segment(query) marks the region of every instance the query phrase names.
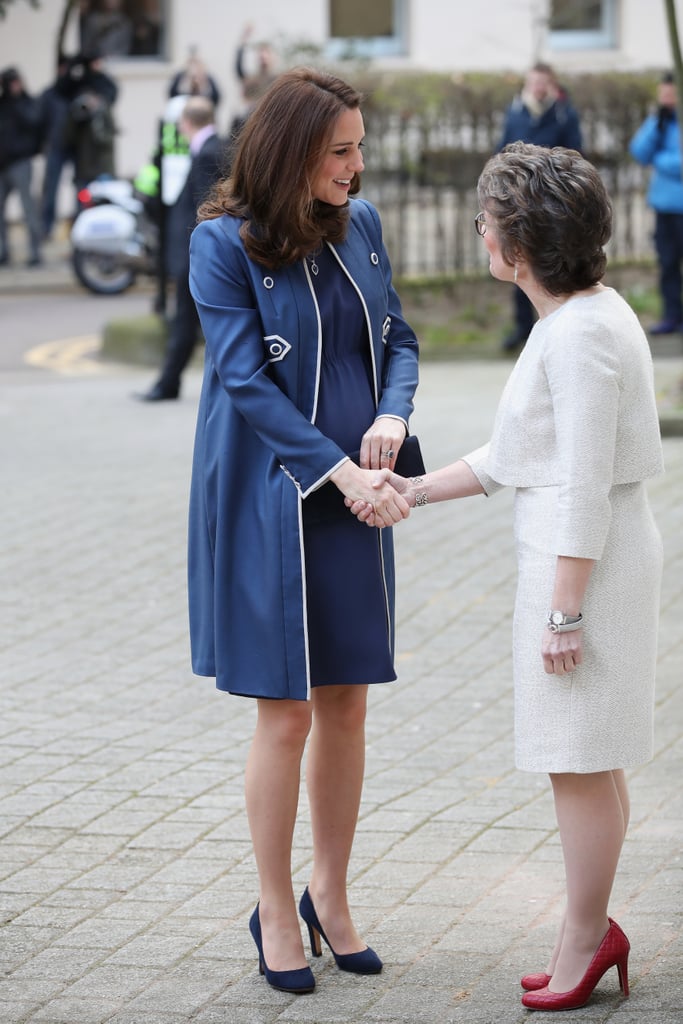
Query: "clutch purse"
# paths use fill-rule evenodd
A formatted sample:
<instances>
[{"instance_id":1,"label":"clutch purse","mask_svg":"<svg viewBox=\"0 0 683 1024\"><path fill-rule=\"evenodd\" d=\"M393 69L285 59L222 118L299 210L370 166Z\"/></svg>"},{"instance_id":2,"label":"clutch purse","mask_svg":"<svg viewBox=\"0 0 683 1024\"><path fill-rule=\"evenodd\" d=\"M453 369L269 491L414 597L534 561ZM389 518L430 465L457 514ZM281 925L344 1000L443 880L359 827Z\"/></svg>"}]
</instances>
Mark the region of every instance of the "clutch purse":
<instances>
[{"instance_id":1,"label":"clutch purse","mask_svg":"<svg viewBox=\"0 0 683 1024\"><path fill-rule=\"evenodd\" d=\"M344 501L344 495L330 480L303 500L304 523L324 522L350 515ZM426 471L417 435L408 435L399 449L393 472L405 477L422 476ZM348 454L349 459L360 465L360 450Z\"/></svg>"}]
</instances>

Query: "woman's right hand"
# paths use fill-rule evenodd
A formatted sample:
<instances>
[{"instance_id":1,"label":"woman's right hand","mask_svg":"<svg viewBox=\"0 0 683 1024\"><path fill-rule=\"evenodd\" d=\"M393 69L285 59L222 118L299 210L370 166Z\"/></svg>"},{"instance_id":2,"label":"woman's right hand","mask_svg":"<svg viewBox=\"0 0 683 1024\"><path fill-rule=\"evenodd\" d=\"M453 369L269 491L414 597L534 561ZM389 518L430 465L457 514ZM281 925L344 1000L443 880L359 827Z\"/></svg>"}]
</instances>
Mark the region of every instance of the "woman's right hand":
<instances>
[{"instance_id":1,"label":"woman's right hand","mask_svg":"<svg viewBox=\"0 0 683 1024\"><path fill-rule=\"evenodd\" d=\"M542 644L542 658L545 672L549 674L564 675L571 673L582 663L583 651L583 629L573 630L562 633L554 633L546 628L543 633Z\"/></svg>"},{"instance_id":2,"label":"woman's right hand","mask_svg":"<svg viewBox=\"0 0 683 1024\"><path fill-rule=\"evenodd\" d=\"M408 517L410 513L409 505L400 492L391 483L392 478L408 485L408 481L387 470L363 470L350 460L346 460L332 475L331 479L344 495L346 505L362 522L379 527L390 526Z\"/></svg>"},{"instance_id":3,"label":"woman's right hand","mask_svg":"<svg viewBox=\"0 0 683 1024\"><path fill-rule=\"evenodd\" d=\"M354 500L349 497L345 497L345 504L349 509L359 520L369 526L379 526L390 525L390 523L378 522L377 511L374 502L361 499ZM383 486L387 483L392 487L396 495L401 497L410 510L409 497L410 480L386 469L376 476L382 476ZM409 511L402 517L407 519ZM378 487L377 482L372 487Z\"/></svg>"}]
</instances>

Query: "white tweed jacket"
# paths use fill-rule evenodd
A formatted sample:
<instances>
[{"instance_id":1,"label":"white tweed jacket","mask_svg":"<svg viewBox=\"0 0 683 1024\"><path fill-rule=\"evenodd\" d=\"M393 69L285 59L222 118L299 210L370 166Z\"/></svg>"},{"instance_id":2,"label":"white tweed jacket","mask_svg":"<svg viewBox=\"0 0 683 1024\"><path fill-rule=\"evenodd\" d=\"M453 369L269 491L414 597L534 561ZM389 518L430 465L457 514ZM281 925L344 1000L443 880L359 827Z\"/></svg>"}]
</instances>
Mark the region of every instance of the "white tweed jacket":
<instances>
[{"instance_id":1,"label":"white tweed jacket","mask_svg":"<svg viewBox=\"0 0 683 1024\"><path fill-rule=\"evenodd\" d=\"M650 347L637 318L623 297L608 287L592 295L572 298L554 312L536 323L502 393L490 443L464 457L489 495L500 486L529 487L558 486L556 553L575 557L600 558L610 521L609 493L613 486L645 480L664 471Z\"/></svg>"}]
</instances>

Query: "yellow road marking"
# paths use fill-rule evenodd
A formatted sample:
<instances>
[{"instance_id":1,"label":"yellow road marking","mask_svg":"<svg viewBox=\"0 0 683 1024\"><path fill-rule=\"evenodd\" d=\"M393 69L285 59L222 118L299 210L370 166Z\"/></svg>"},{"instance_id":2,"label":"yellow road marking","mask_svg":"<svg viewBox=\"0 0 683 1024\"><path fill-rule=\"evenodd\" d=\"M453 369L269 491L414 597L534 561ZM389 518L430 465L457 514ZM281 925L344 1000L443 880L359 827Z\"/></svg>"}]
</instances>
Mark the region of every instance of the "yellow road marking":
<instances>
[{"instance_id":1,"label":"yellow road marking","mask_svg":"<svg viewBox=\"0 0 683 1024\"><path fill-rule=\"evenodd\" d=\"M68 375L81 375L107 373L107 366L95 358L100 352L100 339L97 334L46 342L37 346L25 353L24 361L31 366L47 369L59 374Z\"/></svg>"}]
</instances>

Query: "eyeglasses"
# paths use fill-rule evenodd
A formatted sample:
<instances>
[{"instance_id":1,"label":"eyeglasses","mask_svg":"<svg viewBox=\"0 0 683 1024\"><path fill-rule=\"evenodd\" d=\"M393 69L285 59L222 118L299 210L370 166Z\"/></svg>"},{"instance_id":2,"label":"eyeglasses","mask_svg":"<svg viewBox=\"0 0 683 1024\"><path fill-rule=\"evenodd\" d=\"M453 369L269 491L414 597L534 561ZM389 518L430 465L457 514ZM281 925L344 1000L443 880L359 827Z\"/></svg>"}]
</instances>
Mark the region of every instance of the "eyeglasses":
<instances>
[{"instance_id":1,"label":"eyeglasses","mask_svg":"<svg viewBox=\"0 0 683 1024\"><path fill-rule=\"evenodd\" d=\"M485 216L484 212L479 212L474 219L475 227L478 235L482 237L486 234L487 224L486 226Z\"/></svg>"}]
</instances>

